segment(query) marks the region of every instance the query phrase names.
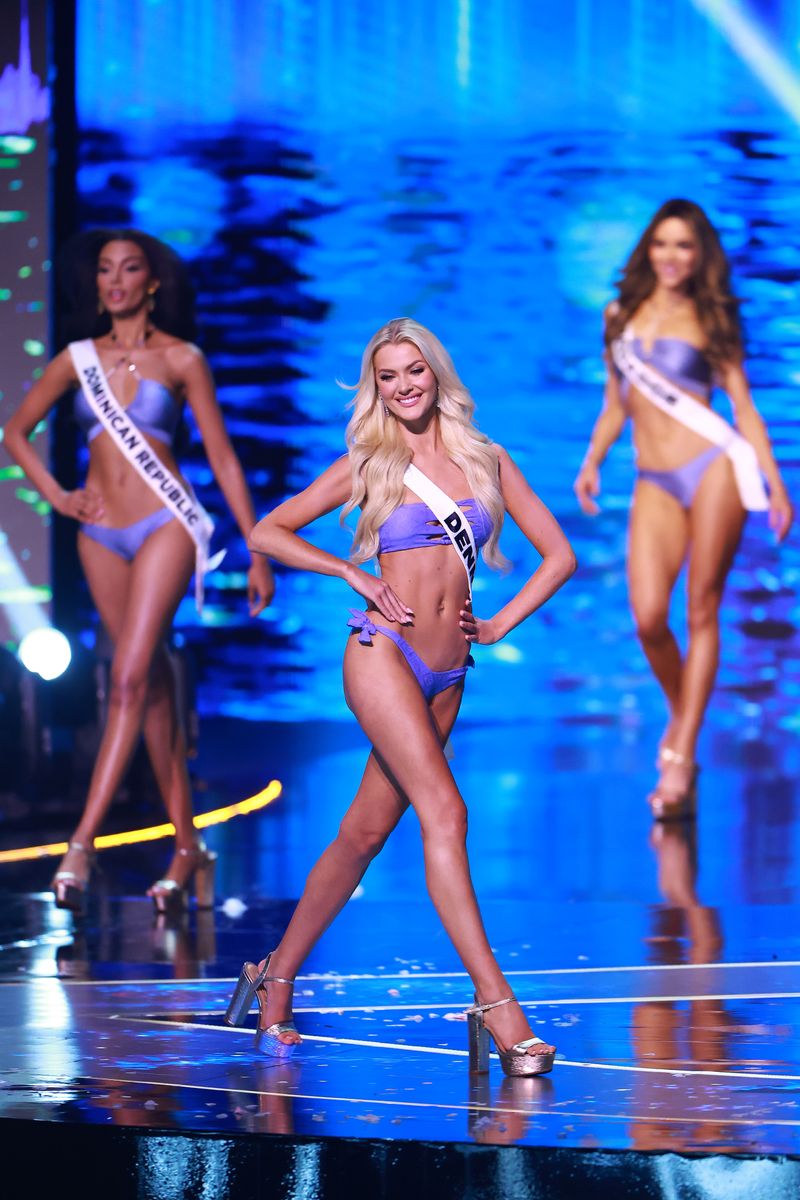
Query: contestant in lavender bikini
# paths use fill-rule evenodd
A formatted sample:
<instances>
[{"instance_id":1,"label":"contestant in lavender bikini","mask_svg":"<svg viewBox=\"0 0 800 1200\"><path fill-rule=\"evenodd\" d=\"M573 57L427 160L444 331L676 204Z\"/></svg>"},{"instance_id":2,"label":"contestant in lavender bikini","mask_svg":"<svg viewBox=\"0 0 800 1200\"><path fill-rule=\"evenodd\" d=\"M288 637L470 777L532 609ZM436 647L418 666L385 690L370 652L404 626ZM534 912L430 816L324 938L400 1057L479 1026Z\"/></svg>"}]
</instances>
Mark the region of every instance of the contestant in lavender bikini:
<instances>
[{"instance_id":1,"label":"contestant in lavender bikini","mask_svg":"<svg viewBox=\"0 0 800 1200\"><path fill-rule=\"evenodd\" d=\"M323 932L346 902L410 804L420 821L428 890L439 915L474 985L475 1003L469 1014L471 1067L487 1070L489 1034L494 1039L507 1074L536 1074L551 1070L555 1048L535 1037L491 951L472 886L466 848L467 812L443 752L461 703L471 643L494 644L544 604L571 574L576 563L567 539L506 452L481 434L473 423L473 403L443 346L427 329L408 319L395 319L379 330L367 345L346 438L348 451L300 494L285 502L255 527L249 546L290 566L340 578L365 600L365 610L351 610L344 660L345 696L372 746L360 786L336 837L312 870L297 908L279 946L261 963L246 962L227 1014L228 1022L241 1025L254 997L260 1006L256 1046L266 1054L288 1056L300 1040L291 1018L292 980ZM507 511L542 556L542 564L511 601L491 618L480 619L471 612L471 581L479 546L490 566L503 565L497 539ZM317 548L297 534L304 526L344 504L344 513L360 510L350 562ZM360 565L377 556L380 577Z\"/></svg>"},{"instance_id":2,"label":"contestant in lavender bikini","mask_svg":"<svg viewBox=\"0 0 800 1200\"><path fill-rule=\"evenodd\" d=\"M193 327L193 298L183 264L166 245L140 231L95 231L77 238L67 264L65 290L71 295L75 328L85 340L71 344L52 361L5 428L5 447L57 513L79 521L78 552L93 600L114 645L108 715L83 814L52 884L58 907L83 909L95 838L142 732L167 812L176 829L176 851L167 873L148 891L159 911L183 906L193 876L200 902L211 903L214 859L195 835L184 742L164 639L195 567L201 582L212 524L178 471L173 440L185 402L197 421L211 466L243 536L253 527L253 507L241 467L226 433L208 366L201 352L189 340ZM64 492L27 439L64 393L80 383L74 413L90 444L86 486ZM268 604L273 592L272 574L262 556L254 556L248 577L249 609L254 616Z\"/></svg>"},{"instance_id":3,"label":"contestant in lavender bikini","mask_svg":"<svg viewBox=\"0 0 800 1200\"><path fill-rule=\"evenodd\" d=\"M618 298L606 310L606 343L609 368L604 405L574 487L581 507L589 514L597 513L601 463L629 417L632 421L638 468L630 517L628 568L630 598L640 642L668 703L668 721L658 750L658 783L648 799L656 820L691 817L696 809L696 744L715 679L719 656L719 610L726 579L739 543L747 511L769 511L769 523L780 541L787 535L794 513L772 452L764 424L753 403L743 365L743 347L736 300L730 291L728 263L716 232L703 210L691 201L677 199L666 202L654 215L622 272ZM668 623L671 594L683 564L688 564L688 645L684 656ZM736 428L712 411L709 400L714 385L725 390L733 406Z\"/></svg>"}]
</instances>

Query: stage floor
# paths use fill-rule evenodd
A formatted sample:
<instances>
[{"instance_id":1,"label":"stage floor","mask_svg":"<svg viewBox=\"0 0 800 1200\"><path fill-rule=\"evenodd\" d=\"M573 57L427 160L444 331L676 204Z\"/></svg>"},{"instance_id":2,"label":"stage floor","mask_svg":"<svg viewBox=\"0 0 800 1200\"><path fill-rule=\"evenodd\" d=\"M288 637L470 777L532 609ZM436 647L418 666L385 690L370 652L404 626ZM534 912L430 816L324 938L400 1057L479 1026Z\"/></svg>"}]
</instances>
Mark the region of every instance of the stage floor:
<instances>
[{"instance_id":1,"label":"stage floor","mask_svg":"<svg viewBox=\"0 0 800 1200\"><path fill-rule=\"evenodd\" d=\"M339 730L316 736L316 757L302 763L289 734L282 741L285 793L271 808L210 831L209 840L221 855L218 906L159 924L142 892L168 852L163 844L104 852L86 917L82 922L56 910L45 888L52 862L0 868L4 897L0 938L0 1119L155 1130L458 1145L763 1157L800 1157L800 936L796 920L797 860L794 804L775 782L775 763L707 774L697 827L652 827L642 797L648 783L617 765L592 783L586 763L553 774L536 790L508 740L509 772L494 779L488 761L469 777L476 882L493 945L537 1031L559 1048L551 1076L506 1080L495 1056L488 1077L468 1076L464 1009L470 1001L470 986L424 894L417 826L409 816L298 979L296 1017L304 1042L293 1060L276 1062L254 1054L251 1028L232 1030L221 1021L241 961L269 951L288 918L303 873L335 828L362 749ZM527 838L544 849L534 857L517 853ZM203 803L209 808L219 785L210 785Z\"/></svg>"},{"instance_id":2,"label":"stage floor","mask_svg":"<svg viewBox=\"0 0 800 1200\"><path fill-rule=\"evenodd\" d=\"M48 898L34 896L5 910L27 924L26 942L56 951L51 973L39 967L0 987L0 1117L133 1125L163 1129L232 1131L453 1142L718 1153L797 1154L800 1147L800 1059L796 1036L800 963L684 964L542 969L531 965L539 956L531 945L508 943L503 949L516 963L508 974L537 1029L558 1045L558 1061L549 1077L506 1080L495 1057L488 1077L468 1076L463 1008L470 993L464 973L436 971L419 958L385 962L377 952L372 973L308 974L298 980L296 1017L305 1041L293 1060L276 1062L253 1053L251 1029L231 1030L221 1021L232 987L234 949L248 927L254 940L276 915L253 909L235 931L216 929L214 914L200 914L173 928L155 926L143 901L121 900L104 908L102 937L126 945L126 960L114 962L91 952L91 938L60 944ZM344 936L364 937L363 925L343 918ZM385 927L387 912L372 913L375 929ZM422 914L405 912L410 924L419 924Z\"/></svg>"}]
</instances>

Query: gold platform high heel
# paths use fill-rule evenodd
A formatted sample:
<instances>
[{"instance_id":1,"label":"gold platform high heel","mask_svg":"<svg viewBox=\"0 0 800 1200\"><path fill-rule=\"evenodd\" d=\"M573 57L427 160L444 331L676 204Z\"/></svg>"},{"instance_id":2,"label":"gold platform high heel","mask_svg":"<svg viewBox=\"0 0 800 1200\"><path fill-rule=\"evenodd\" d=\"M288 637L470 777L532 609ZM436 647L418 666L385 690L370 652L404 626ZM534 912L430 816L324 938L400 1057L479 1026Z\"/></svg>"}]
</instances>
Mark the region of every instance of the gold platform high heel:
<instances>
[{"instance_id":1,"label":"gold platform high heel","mask_svg":"<svg viewBox=\"0 0 800 1200\"><path fill-rule=\"evenodd\" d=\"M201 842L196 847L176 849L176 856L186 860L187 874L183 882L169 878L158 879L148 890L148 894L152 899L157 913L173 915L182 912L188 905L188 888L193 877L194 881L197 908L202 909L214 908L214 880L217 855L211 851Z\"/></svg>"},{"instance_id":2,"label":"gold platform high heel","mask_svg":"<svg viewBox=\"0 0 800 1200\"><path fill-rule=\"evenodd\" d=\"M85 911L86 894L94 856L94 850L77 841L70 841L67 850L51 882L51 888L55 894L55 907L81 914ZM86 866L85 873L81 875L69 868L70 855L83 857Z\"/></svg>"},{"instance_id":3,"label":"gold platform high heel","mask_svg":"<svg viewBox=\"0 0 800 1200\"><path fill-rule=\"evenodd\" d=\"M545 1074L553 1069L556 1050L533 1055L527 1052L532 1046L547 1044L540 1038L535 1036L517 1043L507 1050L502 1049L484 1023L483 1014L498 1007L511 1003L519 1003L511 996L495 1002L481 1005L475 1000L475 1005L467 1010L468 1028L469 1072L485 1074L489 1069L489 1039L495 1042L504 1073L508 1076L527 1076Z\"/></svg>"},{"instance_id":4,"label":"gold platform high heel","mask_svg":"<svg viewBox=\"0 0 800 1200\"><path fill-rule=\"evenodd\" d=\"M662 746L659 751L656 767L661 771L665 765L672 764L689 768L688 780L685 789L667 788L659 783L647 798L655 821L663 822L694 819L696 815L697 793L697 782L700 771L699 766L690 759L666 746Z\"/></svg>"},{"instance_id":5,"label":"gold platform high heel","mask_svg":"<svg viewBox=\"0 0 800 1200\"><path fill-rule=\"evenodd\" d=\"M264 985L270 983L294 984L294 980L268 975L271 953L266 959L261 970L252 961L244 963L235 989L224 1018L226 1024L233 1026L243 1025L255 997L259 1010L259 1022L255 1036L255 1049L263 1054L280 1058L291 1058L299 1042L288 1043L281 1041L279 1034L287 1032L298 1033L294 1021L277 1022L267 1027L262 1027L262 1019L266 1010L267 991Z\"/></svg>"}]
</instances>

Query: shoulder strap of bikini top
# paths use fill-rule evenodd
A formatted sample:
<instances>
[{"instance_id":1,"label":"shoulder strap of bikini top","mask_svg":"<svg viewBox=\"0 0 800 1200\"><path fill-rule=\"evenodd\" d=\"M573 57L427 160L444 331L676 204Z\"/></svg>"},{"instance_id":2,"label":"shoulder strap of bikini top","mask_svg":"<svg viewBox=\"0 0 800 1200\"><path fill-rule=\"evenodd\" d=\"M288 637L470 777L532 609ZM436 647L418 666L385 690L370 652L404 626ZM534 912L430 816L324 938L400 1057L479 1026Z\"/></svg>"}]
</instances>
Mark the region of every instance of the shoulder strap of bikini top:
<instances>
[{"instance_id":1,"label":"shoulder strap of bikini top","mask_svg":"<svg viewBox=\"0 0 800 1200\"><path fill-rule=\"evenodd\" d=\"M404 473L404 484L426 504L443 527L462 561L467 575L469 596L472 600L472 585L477 559L477 550L473 532L468 519L453 499L411 462Z\"/></svg>"}]
</instances>

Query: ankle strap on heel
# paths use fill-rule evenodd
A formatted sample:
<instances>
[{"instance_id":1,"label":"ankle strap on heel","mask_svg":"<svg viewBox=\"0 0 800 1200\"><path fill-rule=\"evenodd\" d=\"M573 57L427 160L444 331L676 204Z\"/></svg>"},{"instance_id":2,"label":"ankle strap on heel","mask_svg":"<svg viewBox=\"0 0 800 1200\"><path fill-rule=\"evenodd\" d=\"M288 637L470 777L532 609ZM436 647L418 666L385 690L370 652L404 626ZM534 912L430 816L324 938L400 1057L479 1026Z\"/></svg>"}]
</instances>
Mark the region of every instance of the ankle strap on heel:
<instances>
[{"instance_id":1,"label":"ankle strap on heel","mask_svg":"<svg viewBox=\"0 0 800 1200\"><path fill-rule=\"evenodd\" d=\"M511 1003L515 1003L516 999L513 995L502 999L498 1001L485 1004L476 1004L472 1007L465 1010L465 1014L471 1014L484 1013L501 1006Z\"/></svg>"},{"instance_id":2,"label":"ankle strap on heel","mask_svg":"<svg viewBox=\"0 0 800 1200\"><path fill-rule=\"evenodd\" d=\"M670 747L664 746L659 749L659 753L656 765L659 767L665 764L672 764L678 766L686 766L692 768L696 765L694 760L683 754L673 750Z\"/></svg>"},{"instance_id":3,"label":"ankle strap on heel","mask_svg":"<svg viewBox=\"0 0 800 1200\"><path fill-rule=\"evenodd\" d=\"M271 954L266 957L264 968L256 975L253 981L253 987L255 991L264 983L280 983L290 985L295 983L295 979L290 979L268 975L269 963L271 958Z\"/></svg>"}]
</instances>

